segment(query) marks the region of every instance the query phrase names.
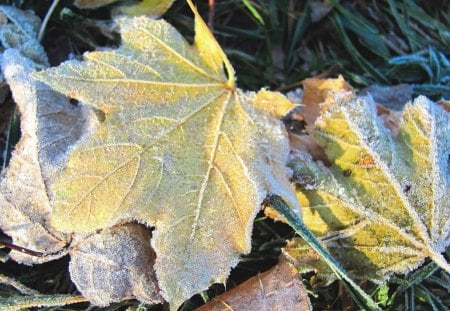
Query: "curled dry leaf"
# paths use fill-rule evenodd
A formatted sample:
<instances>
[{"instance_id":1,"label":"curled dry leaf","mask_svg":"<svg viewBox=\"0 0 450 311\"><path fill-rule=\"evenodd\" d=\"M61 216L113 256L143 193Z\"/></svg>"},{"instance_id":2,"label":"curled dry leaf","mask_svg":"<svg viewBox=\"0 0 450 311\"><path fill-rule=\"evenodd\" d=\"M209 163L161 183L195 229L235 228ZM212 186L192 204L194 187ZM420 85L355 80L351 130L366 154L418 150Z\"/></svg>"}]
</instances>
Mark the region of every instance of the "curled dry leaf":
<instances>
[{"instance_id":1,"label":"curled dry leaf","mask_svg":"<svg viewBox=\"0 0 450 311\"><path fill-rule=\"evenodd\" d=\"M296 310L301 311L312 310L305 287L300 279L295 266L282 259L275 267L246 281L235 288L224 293L196 310L199 311L244 310L253 311L273 311Z\"/></svg>"},{"instance_id":2,"label":"curled dry leaf","mask_svg":"<svg viewBox=\"0 0 450 311\"><path fill-rule=\"evenodd\" d=\"M58 67L40 73L35 76L63 93L95 107L104 117L97 130L86 143L80 144L72 154L64 173L51 187L54 192L53 225L63 231L90 232L132 219L155 226L152 244L157 256L155 268L163 295L175 309L189 297L209 287L212 282L224 282L232 266L236 265L241 254L249 252L253 220L267 193L281 194L299 212L285 166L289 150L286 133L279 118L294 106L280 95L261 90L258 94L242 92L235 87L234 72L228 60L204 22L189 1L195 15L196 38L192 47L173 27L163 20L155 21L145 17L120 19L122 46L115 50L85 54L85 62L69 61Z\"/></svg>"},{"instance_id":3,"label":"curled dry leaf","mask_svg":"<svg viewBox=\"0 0 450 311\"><path fill-rule=\"evenodd\" d=\"M151 235L145 226L137 224L127 224L113 227L102 232L93 234L78 242L74 242L75 247L70 251L71 259L69 267L71 278L81 293L92 303L99 306L106 306L111 303L133 298L149 304L156 304L164 301L159 294L159 290L153 268L155 256L150 244Z\"/></svg>"},{"instance_id":4,"label":"curled dry leaf","mask_svg":"<svg viewBox=\"0 0 450 311\"><path fill-rule=\"evenodd\" d=\"M13 250L10 255L16 261L28 264L44 262L61 256L65 253L59 253L66 245L68 236L53 229L49 222L51 210L46 184L51 181L57 171L61 169L62 164L67 156L68 149L83 133L83 114L86 108L71 106L67 98L51 90L46 86L30 78L29 74L47 63L47 58L43 49L36 40L37 32L39 28L39 19L30 13L23 12L13 7L0 6L0 14L4 14L11 23L3 24L0 28L0 39L3 46L9 48L2 52L1 63L2 72L10 88L21 115L21 139L16 146L12 156L12 160L3 175L0 184L0 226L4 233L12 237L14 244L43 253L44 257L34 257Z\"/></svg>"},{"instance_id":5,"label":"curled dry leaf","mask_svg":"<svg viewBox=\"0 0 450 311\"><path fill-rule=\"evenodd\" d=\"M442 108L424 97L419 98L405 107L397 139L393 139L377 114L374 102L370 97L356 97L350 100L340 100L316 121L315 137L333 161L333 166L329 168L313 161L308 154L300 152L290 165L293 169L299 185L298 197L303 211L303 220L314 233L323 237L323 241L332 254L355 276L366 279L384 280L393 273L405 273L419 266L426 258L430 258L449 273L450 267L442 255L449 245L450 216L449 185L450 115ZM288 246L284 251L293 259L305 253L305 247L301 243Z\"/></svg>"}]
</instances>

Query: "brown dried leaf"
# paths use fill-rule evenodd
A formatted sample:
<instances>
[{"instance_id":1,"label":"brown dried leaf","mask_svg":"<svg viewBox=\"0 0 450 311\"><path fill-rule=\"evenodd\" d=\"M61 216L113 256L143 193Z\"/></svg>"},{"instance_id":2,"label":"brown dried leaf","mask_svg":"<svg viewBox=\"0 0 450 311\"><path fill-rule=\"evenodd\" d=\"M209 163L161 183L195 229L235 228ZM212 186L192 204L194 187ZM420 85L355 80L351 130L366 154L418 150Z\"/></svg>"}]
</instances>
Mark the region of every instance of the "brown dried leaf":
<instances>
[{"instance_id":1,"label":"brown dried leaf","mask_svg":"<svg viewBox=\"0 0 450 311\"><path fill-rule=\"evenodd\" d=\"M198 309L196 311L242 310L274 311L279 310L312 310L307 293L299 276L295 266L282 259L277 265L268 271L251 278L233 289L228 291L212 300Z\"/></svg>"},{"instance_id":2,"label":"brown dried leaf","mask_svg":"<svg viewBox=\"0 0 450 311\"><path fill-rule=\"evenodd\" d=\"M325 111L334 104L334 99L333 94L335 93L348 92L353 93L353 88L346 82L342 76L335 79L329 79L309 78L302 81L304 87L304 91L302 99L302 104L304 105L303 116L308 126L313 127L315 121L321 112Z\"/></svg>"},{"instance_id":3,"label":"brown dried leaf","mask_svg":"<svg viewBox=\"0 0 450 311\"><path fill-rule=\"evenodd\" d=\"M99 306L106 306L111 303L134 297L143 302L153 304L164 302L160 295L155 274L153 267L155 255L150 246L151 235L143 225L135 224L127 224L113 227L100 233L94 234L84 239L70 252L71 260L69 267L71 278L81 293L92 303Z\"/></svg>"},{"instance_id":4,"label":"brown dried leaf","mask_svg":"<svg viewBox=\"0 0 450 311\"><path fill-rule=\"evenodd\" d=\"M437 104L444 108L447 112L450 112L450 100L442 100L437 103Z\"/></svg>"},{"instance_id":5,"label":"brown dried leaf","mask_svg":"<svg viewBox=\"0 0 450 311\"><path fill-rule=\"evenodd\" d=\"M303 109L300 117L305 121L305 132L300 135L290 133L290 144L293 149L304 151L312 155L315 160L321 160L326 166L331 164L322 147L318 145L312 136L315 127L314 123L321 112L326 110L334 104L333 94L338 93L349 94L353 94L353 88L340 76L336 79L331 79L309 78L302 81L304 88L304 92L302 98Z\"/></svg>"}]
</instances>

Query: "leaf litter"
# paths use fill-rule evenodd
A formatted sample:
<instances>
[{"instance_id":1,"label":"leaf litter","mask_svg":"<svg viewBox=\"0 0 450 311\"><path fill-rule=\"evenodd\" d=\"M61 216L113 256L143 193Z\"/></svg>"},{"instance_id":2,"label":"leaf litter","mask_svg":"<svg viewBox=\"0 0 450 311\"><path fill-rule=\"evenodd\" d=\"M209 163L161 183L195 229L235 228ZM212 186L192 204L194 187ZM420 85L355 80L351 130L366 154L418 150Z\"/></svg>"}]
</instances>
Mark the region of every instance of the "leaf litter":
<instances>
[{"instance_id":1,"label":"leaf litter","mask_svg":"<svg viewBox=\"0 0 450 311\"><path fill-rule=\"evenodd\" d=\"M286 144L280 142L286 137L275 121L294 106L279 94L261 90L259 93L244 93L234 86L234 72L225 55L196 14L197 36L193 47L185 43L179 34L164 21L156 22L144 19L121 19L124 43L119 49L87 54L85 63L67 62L61 68L39 74L41 79L46 79L49 84L57 81L48 81L56 77L65 81L53 87L96 108L92 110L85 105L71 106L82 121L73 137L54 136L55 133L65 133L67 112L62 108L50 111L49 115L39 115L39 96L26 94L38 103L27 112L22 112L22 118L29 114L32 130L25 129L26 134L38 137L38 140L24 137L15 150L13 162L24 157L30 168L23 176L31 176L28 171L38 171L37 183L30 187L38 188L45 202L45 211L38 212L40 219L18 216L18 224L28 222L32 228L38 227L37 236L50 233L52 236L62 236L41 248L46 255L38 260L19 253L14 259L30 264L53 259L51 256L61 256L68 250L72 259L70 265L72 278L79 289L93 304L104 305L133 297L152 304L161 301L161 295L172 303L170 307L175 308L189 296L208 287L211 282L223 282L231 266L235 265L241 253L249 252L249 230L228 233L232 237L215 243L232 241L236 245L232 255L221 261L221 267L212 272L213 268L193 272L194 265L200 262L187 263L178 259L187 253L175 250L181 244L181 250L189 250L190 255L193 249L201 254L197 257L215 264L212 254L218 250L213 248L213 243L204 243L205 252L183 244L183 241L165 245L174 229L192 217L194 229L188 227L183 232L190 233L188 241L192 242L197 232L205 231L204 237L217 236L216 230L212 233L204 228L210 226L212 222L202 221L203 209L197 213L176 213L174 218L163 209L168 207L164 196L177 186L182 190L182 196L189 196L196 183L191 183L198 176L183 168L206 168L194 161L203 158L200 152L193 154L181 149L186 146L205 150L207 171L218 172L219 184L227 185L220 202L211 195L206 203L222 207L220 211L214 211L214 217L222 216L227 195L231 201L230 190L239 193L247 192L248 189L234 189L226 182L228 178L241 181L247 179L254 191L251 200L252 212L248 213L247 228L251 228L252 218L266 193L280 193L296 210L296 202L292 198L287 180L289 174L284 168L284 161L287 156ZM305 214L304 223L312 222L311 228L321 235L328 248L357 277L362 270L373 279L384 279L394 272L406 272L419 265L428 256L445 268L448 266L440 253L448 247L448 222L443 224L429 219L442 219L442 217L424 216L413 209L428 212L427 208L437 202L437 209L430 208L448 220L448 199L439 197L433 201L433 193L417 189L417 184L426 189L430 180L423 182L417 174L411 179L409 174L422 164L426 172L432 172L430 179L442 179L448 193L448 179L442 178L440 169L448 176L448 162L435 160L431 155L427 161L421 161L422 154L413 147L419 144L438 151L438 155L449 149L447 138L440 141L437 148L432 142L437 137L427 137L430 128L435 129L435 123L448 133L448 116L438 122L436 117L443 112L436 113L437 106L421 97L417 104L407 108L408 113L415 116L404 120L390 110L379 107L366 109L363 103L359 112L340 106L347 102L351 92L345 98L327 95L332 107L325 107L315 113L316 128L311 131L335 164L330 168L314 163L307 153L300 151L299 156L293 163L294 177L303 181L297 184L305 189L297 193ZM392 219L401 223L394 232L404 239L399 247L393 238L387 239L371 227L384 224L374 224L377 214L385 211L376 210L375 204L369 204L369 208L359 201L370 200L366 186L354 185L354 180L371 178L370 174L378 170L380 163L389 165L381 167L384 168L399 164L399 176L389 171L390 174L402 181L401 191L405 192L401 199L413 200L414 204L405 204L408 214L405 221L403 211L396 214L395 212L385 217L389 221ZM393 124L389 134L380 123L359 133L371 149L381 153L380 145L389 147L400 155L398 163L385 154L363 152L356 155L350 151L353 161L346 158L342 162L353 167L345 168L336 164L333 152L346 152L341 150L340 140L349 138L345 135L327 142L328 136L339 132L334 128L331 132L321 136L335 116L329 116L340 109L346 109L365 121L376 119L376 112L384 118L384 125ZM86 188L64 190L63 187L81 175L83 178L109 179L111 175L119 175L117 178L104 183L120 183L122 197L118 206L103 198L106 189L86 195ZM16 50L8 49L3 57L2 70L33 60L31 71L46 65L45 53L27 51L26 40L9 41L5 46ZM138 160L153 167L149 173L158 177L139 181L134 177L130 183L129 172L121 171L120 161L111 160L105 154L118 155L126 160L132 158L133 147L139 150L139 156L144 155L144 161ZM79 222L75 229L64 219L64 209L48 207L56 202L57 205L68 198L73 201L73 197L80 194L88 201L85 207L89 221ZM154 191L147 202L144 199L140 203L164 203L150 214L140 207L137 210L123 209L123 205L130 204L134 199L128 199L130 193L134 195L131 188L127 188L131 183L134 188L136 180L138 187L134 193L141 191L146 181L159 191L162 184L165 191L159 197ZM255 138L238 130L249 123L241 123L241 108L250 118L256 130L249 133L264 139L257 141L260 145L254 149L243 147L237 150L226 150L227 142L221 146L220 138L244 136L242 144L248 143ZM160 241L154 239L151 242L158 255L156 259L170 259L169 253L176 258L171 262L157 263L157 278L162 281L161 293L157 285L152 265L153 256L149 245L150 235L143 225L120 223L137 220L156 227L154 234L161 234ZM222 163L211 156L221 152L228 156L233 153L241 159L245 168L243 176L233 170L230 172L220 171ZM188 104L190 95L186 81L195 81L204 87L204 94L198 92L195 97L200 97L199 102L212 101L197 111ZM20 185L27 184L8 176L8 170L0 183L2 200L5 193L21 190ZM292 241L285 252L298 264L302 257L301 251L305 249L299 240ZM145 29L157 30L150 38L155 41L146 45L131 35L133 29L148 35ZM149 96L151 102L167 110L162 114L144 106L143 95ZM106 167L86 174L92 166L81 162L95 159L94 163L106 163ZM20 201L3 200L13 204L6 207L16 213L23 214ZM138 83L159 85L158 94L137 87ZM210 122L216 125L216 135L211 141L206 125ZM201 145L196 142L198 132L197 122L205 127ZM180 128L182 139L177 135L162 137L173 127ZM132 132L122 133L127 127L131 117L143 123L131 126ZM24 239L33 250L40 247L30 236ZM125 254L120 252L121 246L114 249L112 245L134 246ZM363 126L357 118L349 121L350 134L354 125ZM397 136L407 142L405 147L388 137ZM413 127L425 129L417 135L408 135ZM329 204L328 207L313 204L318 197ZM137 92L120 92L122 83ZM397 255L402 251L400 263L393 263L397 258L390 260L394 252ZM210 189L207 184L201 183L200 191L207 194ZM229 126L226 119L237 121L237 130ZM21 144L32 146L29 154L21 150ZM146 139L155 139L157 143L149 148L145 142ZM351 251L344 258L336 249L339 248ZM173 67L166 67L171 56L176 55ZM133 111L128 111L119 101L130 103ZM121 207L114 215L109 214L111 206ZM54 133L40 124L51 123ZM106 150L99 154L92 151L100 146ZM20 13L8 13L12 22ZM374 248L382 257L372 259ZM337 192L331 192L329 185L338 185ZM181 109L172 104L177 102L187 105ZM343 178L353 180L350 184L341 184ZM186 279L193 273L201 279L193 278L193 281ZM159 146L168 143L169 149L158 149ZM420 139L408 145L412 136ZM139 251L150 255L140 259ZM423 253L411 255L418 247ZM189 66L197 70L195 74L187 70ZM367 265L358 266L362 257ZM182 271L180 269L192 264L192 268ZM24 77L24 83L36 83ZM362 200L355 193L362 190ZM221 117L217 120L215 115L219 110ZM402 127L410 121L410 129ZM233 139L228 147L235 148ZM344 199L350 198L351 208ZM258 163L255 165L248 163L249 159ZM340 210L344 201L345 213ZM161 105L161 98L169 100ZM223 227L230 229L226 220ZM4 15L10 9L1 9ZM96 210L96 205L100 202L101 208ZM333 100L339 102L335 109ZM405 245L407 240L415 245ZM410 165L413 158L417 165ZM222 126L230 132L222 132ZM427 203L421 197L427 195ZM183 281L192 281L188 284L181 284ZM39 51L40 48L35 46L33 51ZM156 52L151 47L159 46ZM38 89L44 86L37 82ZM177 276L174 278L168 276L169 273ZM13 95L24 91L13 91ZM49 224L50 213L54 213ZM181 201L190 204L192 200ZM73 209L79 208L79 201ZM78 230L84 233L70 233ZM80 91L84 86L88 91ZM415 111L412 107L422 107ZM196 113L203 118L195 118ZM424 119L423 114L432 119ZM14 229L10 232L14 239ZM106 230L93 232L99 228ZM162 40L168 38L169 44ZM100 82L98 88L94 82ZM376 214L371 214L374 207ZM108 171L114 174L103 174ZM432 182L433 186L440 182ZM51 119L56 115L56 121ZM30 204L31 200L24 202Z\"/></svg>"}]
</instances>

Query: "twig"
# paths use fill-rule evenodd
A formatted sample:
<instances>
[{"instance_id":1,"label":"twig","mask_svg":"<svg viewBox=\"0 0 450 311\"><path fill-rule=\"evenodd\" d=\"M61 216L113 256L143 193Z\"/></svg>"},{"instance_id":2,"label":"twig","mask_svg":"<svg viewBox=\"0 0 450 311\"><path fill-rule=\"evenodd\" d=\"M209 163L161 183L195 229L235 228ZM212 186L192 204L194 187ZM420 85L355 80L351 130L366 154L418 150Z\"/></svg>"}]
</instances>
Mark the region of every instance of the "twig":
<instances>
[{"instance_id":1,"label":"twig","mask_svg":"<svg viewBox=\"0 0 450 311\"><path fill-rule=\"evenodd\" d=\"M4 241L0 240L0 245L1 245L10 249L32 256L38 257L42 257L44 254L41 252L31 250L24 247L18 246Z\"/></svg>"},{"instance_id":2,"label":"twig","mask_svg":"<svg viewBox=\"0 0 450 311\"><path fill-rule=\"evenodd\" d=\"M214 25L215 7L215 0L208 0L209 8L208 21L208 25L211 30L212 32L213 30Z\"/></svg>"}]
</instances>

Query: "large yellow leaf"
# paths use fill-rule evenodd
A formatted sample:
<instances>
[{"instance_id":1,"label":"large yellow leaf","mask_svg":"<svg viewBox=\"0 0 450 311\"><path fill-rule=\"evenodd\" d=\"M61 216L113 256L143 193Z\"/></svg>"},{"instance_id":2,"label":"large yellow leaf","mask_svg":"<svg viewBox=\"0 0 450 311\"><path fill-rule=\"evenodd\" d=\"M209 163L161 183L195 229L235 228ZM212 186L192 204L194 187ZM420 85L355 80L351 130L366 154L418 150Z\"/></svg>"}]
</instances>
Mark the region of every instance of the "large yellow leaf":
<instances>
[{"instance_id":1,"label":"large yellow leaf","mask_svg":"<svg viewBox=\"0 0 450 311\"><path fill-rule=\"evenodd\" d=\"M448 272L450 267L441 254L449 245L450 217L449 183L450 117L443 109L424 97L418 98L414 104L408 104L404 110L398 136L394 141L381 119L377 117L375 104L370 97L361 97L348 100L336 99L337 103L321 116L316 122L315 136L333 162L333 166L329 169L316 162L303 152L291 163L300 187L298 197L302 207L304 221L316 235L322 236L324 242L334 256L339 259L350 272L359 277L383 280L393 273L404 273L418 267L428 256ZM290 244L285 251L291 258L302 260L309 250L299 240L296 244Z\"/></svg>"},{"instance_id":2,"label":"large yellow leaf","mask_svg":"<svg viewBox=\"0 0 450 311\"><path fill-rule=\"evenodd\" d=\"M88 141L74 150L63 174L52 186L54 194L52 224L60 231L88 232L130 220L136 220L155 227L152 243L157 255L155 267L163 295L175 309L187 298L207 288L212 282L224 282L232 266L236 265L241 254L249 252L252 222L265 196L269 193L278 193L290 202L295 202L284 165L288 154L287 136L279 118L291 108L292 104L280 94L263 91L256 93L244 93L235 87L232 67L205 24L194 9L196 37L193 46L189 45L174 28L164 21L155 21L144 17L119 20L122 36L122 46L116 50L90 53L85 55L86 62L69 61L56 68L42 72L36 77L61 92L95 107L99 118Z\"/></svg>"}]
</instances>

